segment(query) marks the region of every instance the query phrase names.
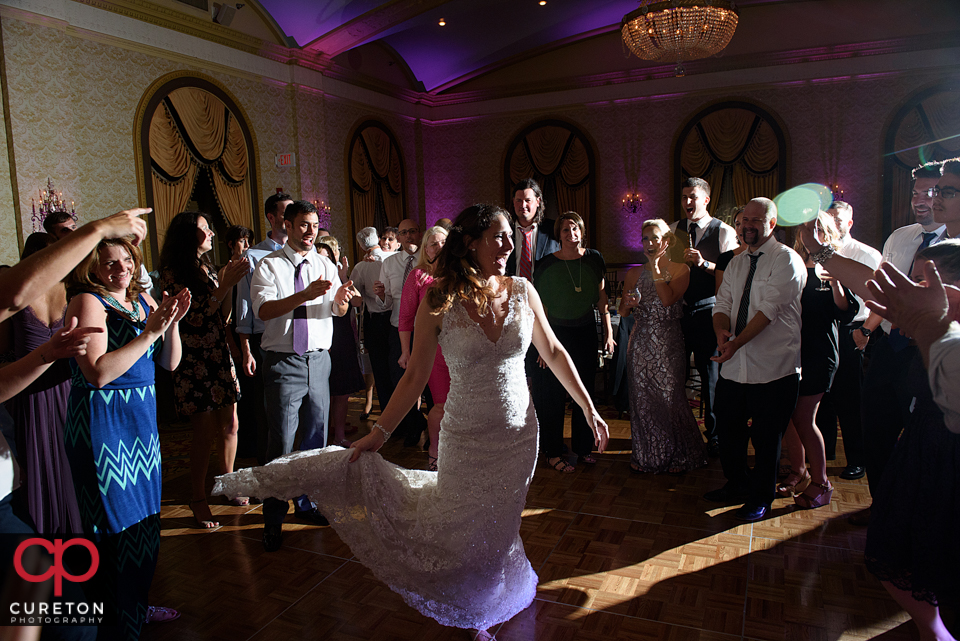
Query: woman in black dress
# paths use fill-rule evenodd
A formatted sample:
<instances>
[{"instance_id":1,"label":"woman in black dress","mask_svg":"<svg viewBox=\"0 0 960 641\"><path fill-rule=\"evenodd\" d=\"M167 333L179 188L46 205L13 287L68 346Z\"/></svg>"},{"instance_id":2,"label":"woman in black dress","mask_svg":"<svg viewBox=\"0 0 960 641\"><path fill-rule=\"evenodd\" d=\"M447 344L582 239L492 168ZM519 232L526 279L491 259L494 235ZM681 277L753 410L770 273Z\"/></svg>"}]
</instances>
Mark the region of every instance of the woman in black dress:
<instances>
[{"instance_id":1,"label":"woman in black dress","mask_svg":"<svg viewBox=\"0 0 960 641\"><path fill-rule=\"evenodd\" d=\"M237 446L237 429L236 402L239 396L239 386L226 335L226 320L230 313L231 290L250 269L247 259L229 261L219 280L215 268L206 254L212 249L213 230L206 214L198 212L182 212L173 219L168 227L160 256L160 289L174 295L186 288L190 290L193 302L188 313L180 325L183 356L179 367L173 373L175 403L178 413L189 418L193 431L190 460L192 493L190 507L202 528L219 527L207 505L205 483L211 448L215 439L219 439L221 467L224 473L232 472ZM246 504L241 497L237 504Z\"/></svg>"},{"instance_id":2,"label":"woman in black dress","mask_svg":"<svg viewBox=\"0 0 960 641\"><path fill-rule=\"evenodd\" d=\"M798 507L810 509L828 505L832 498L833 488L826 476L826 458L823 437L814 421L822 396L831 386L838 364L839 355L838 346L839 326L852 321L860 307L856 298L835 279L825 272L819 270L798 238L795 247L807 265L807 281L801 295L802 314L801 339L801 377L798 401L784 439L788 449L792 470L784 481L777 486L779 496L793 496ZM817 218L821 242L835 244L839 237L831 217L821 212ZM806 466L807 458L810 463L809 471Z\"/></svg>"}]
</instances>

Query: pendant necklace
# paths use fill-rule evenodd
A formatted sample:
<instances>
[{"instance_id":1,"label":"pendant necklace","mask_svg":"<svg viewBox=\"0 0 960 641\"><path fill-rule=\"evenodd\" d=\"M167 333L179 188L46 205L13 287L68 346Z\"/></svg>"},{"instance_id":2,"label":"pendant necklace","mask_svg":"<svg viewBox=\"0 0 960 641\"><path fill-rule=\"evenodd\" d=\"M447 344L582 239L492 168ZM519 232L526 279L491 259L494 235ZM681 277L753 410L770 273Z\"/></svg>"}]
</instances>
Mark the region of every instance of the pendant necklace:
<instances>
[{"instance_id":1,"label":"pendant necklace","mask_svg":"<svg viewBox=\"0 0 960 641\"><path fill-rule=\"evenodd\" d=\"M566 267L572 283L574 286L575 292L582 292L582 256L578 257L579 269L579 284L575 282L573 278L572 273L569 268L568 262L571 261L564 260L562 261Z\"/></svg>"},{"instance_id":2,"label":"pendant necklace","mask_svg":"<svg viewBox=\"0 0 960 641\"><path fill-rule=\"evenodd\" d=\"M138 301L135 299L132 303L132 310L126 309L117 299L110 295L106 295L104 298L109 303L112 308L126 318L127 318L134 322L139 321L140 311Z\"/></svg>"}]
</instances>

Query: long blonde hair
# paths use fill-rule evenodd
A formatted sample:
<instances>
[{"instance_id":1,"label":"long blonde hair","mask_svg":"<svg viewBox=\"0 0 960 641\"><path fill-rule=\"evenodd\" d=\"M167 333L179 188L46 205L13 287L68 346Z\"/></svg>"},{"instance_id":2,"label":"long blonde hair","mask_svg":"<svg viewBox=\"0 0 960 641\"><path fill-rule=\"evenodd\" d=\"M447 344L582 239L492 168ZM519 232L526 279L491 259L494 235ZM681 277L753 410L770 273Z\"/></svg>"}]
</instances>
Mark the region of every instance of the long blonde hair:
<instances>
[{"instance_id":1,"label":"long blonde hair","mask_svg":"<svg viewBox=\"0 0 960 641\"><path fill-rule=\"evenodd\" d=\"M441 226L433 226L428 229L423 236L423 238L419 252L419 258L416 267L423 268L428 272L439 258L439 253L432 263L427 257L426 248L433 238L437 236L448 237L449 233L447 229Z\"/></svg>"},{"instance_id":2,"label":"long blonde hair","mask_svg":"<svg viewBox=\"0 0 960 641\"><path fill-rule=\"evenodd\" d=\"M82 293L93 293L103 296L112 296L95 275L100 259L100 253L108 247L115 246L124 248L129 254L134 262L130 283L127 288L126 293L127 300L135 300L139 294L145 291L140 282L142 259L138 247L133 244L132 237L119 238L102 240L87 257L83 259L65 279L67 291L68 300Z\"/></svg>"},{"instance_id":3,"label":"long blonde hair","mask_svg":"<svg viewBox=\"0 0 960 641\"><path fill-rule=\"evenodd\" d=\"M824 237L823 242L831 246L835 249L839 249L839 233L835 225L834 217L820 210L817 217L817 226L824 231ZM801 241L798 233L794 245L794 249L806 263L808 259L809 253Z\"/></svg>"},{"instance_id":4,"label":"long blonde hair","mask_svg":"<svg viewBox=\"0 0 960 641\"><path fill-rule=\"evenodd\" d=\"M455 300L468 301L476 306L478 314L483 315L489 312L491 301L495 299L497 294L488 284L469 247L473 241L479 239L498 217L511 221L509 214L498 206L486 204L476 204L462 211L457 217L447 237L447 241L434 263L434 284L427 292L427 300L435 315L442 314L449 310Z\"/></svg>"}]
</instances>

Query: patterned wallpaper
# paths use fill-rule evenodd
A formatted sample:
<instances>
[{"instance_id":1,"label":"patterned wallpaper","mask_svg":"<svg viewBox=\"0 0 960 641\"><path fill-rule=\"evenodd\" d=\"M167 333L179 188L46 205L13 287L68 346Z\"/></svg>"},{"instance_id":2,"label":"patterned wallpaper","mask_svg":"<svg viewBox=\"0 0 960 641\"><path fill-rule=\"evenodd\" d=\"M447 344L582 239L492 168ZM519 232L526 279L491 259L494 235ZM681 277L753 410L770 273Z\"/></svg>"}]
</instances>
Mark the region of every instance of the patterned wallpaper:
<instances>
[{"instance_id":1,"label":"patterned wallpaper","mask_svg":"<svg viewBox=\"0 0 960 641\"><path fill-rule=\"evenodd\" d=\"M561 118L579 126L596 145L598 239L592 243L603 251L608 262L633 262L640 245L638 224L622 219L619 205L625 192L642 191L645 217L673 218L673 140L688 118L708 104L727 97L757 102L783 119L790 142L789 182L837 180L856 210L854 233L864 241L879 245L881 233L879 212L881 185L879 147L887 121L913 92L945 77L934 72L792 83L748 89L702 91L680 96L613 101L541 111L532 110L433 122L413 119L293 82L296 73L282 80L256 76L238 67L232 72L220 62L201 63L175 54L147 53L139 46L124 47L81 35L51 21L40 23L4 16L2 25L12 139L14 143L19 203L14 203L6 156L0 152L0 262L15 262L19 249L14 228L18 214L29 234L30 199L50 176L87 221L139 203L132 132L138 104L150 84L169 73L188 70L212 78L230 92L248 117L258 143L260 188L264 198L280 187L299 198L326 200L332 207L331 231L354 253L345 176L345 155L353 131L361 121L374 117L392 129L403 152L408 214L426 226L479 200L503 204L502 165L506 147L525 126L544 118ZM275 153L296 152L297 167L280 169L274 166Z\"/></svg>"}]
</instances>

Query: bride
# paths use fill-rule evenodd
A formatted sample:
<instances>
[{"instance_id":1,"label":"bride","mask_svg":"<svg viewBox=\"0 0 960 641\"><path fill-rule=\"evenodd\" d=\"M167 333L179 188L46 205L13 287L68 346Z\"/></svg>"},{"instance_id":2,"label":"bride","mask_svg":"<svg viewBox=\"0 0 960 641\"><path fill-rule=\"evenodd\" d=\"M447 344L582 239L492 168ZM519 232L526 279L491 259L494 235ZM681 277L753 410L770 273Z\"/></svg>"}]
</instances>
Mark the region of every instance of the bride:
<instances>
[{"instance_id":1,"label":"bride","mask_svg":"<svg viewBox=\"0 0 960 641\"><path fill-rule=\"evenodd\" d=\"M413 352L405 374L375 428L346 451L338 447L295 453L264 466L219 477L214 494L288 498L307 492L362 563L414 608L448 626L483 630L507 620L530 605L535 595L538 578L525 555L519 533L521 514L537 458L537 420L525 380L524 357L531 341L582 410L602 453L609 435L568 356L547 324L540 298L526 279L504 277L507 260L513 249L513 231L506 211L491 205L474 205L458 215L435 267L436 282L418 309ZM445 409L437 473L396 467L376 453L423 390L430 374L439 343L450 369L451 387Z\"/></svg>"}]
</instances>

